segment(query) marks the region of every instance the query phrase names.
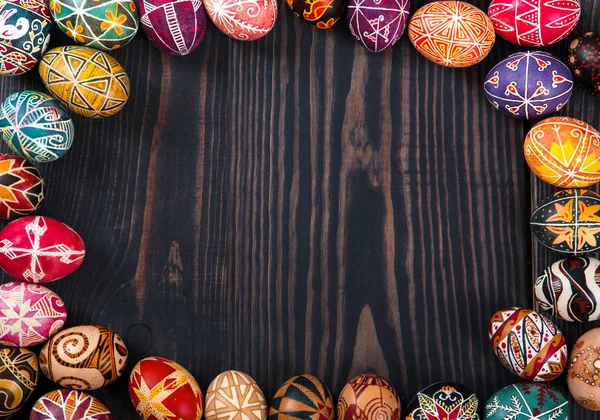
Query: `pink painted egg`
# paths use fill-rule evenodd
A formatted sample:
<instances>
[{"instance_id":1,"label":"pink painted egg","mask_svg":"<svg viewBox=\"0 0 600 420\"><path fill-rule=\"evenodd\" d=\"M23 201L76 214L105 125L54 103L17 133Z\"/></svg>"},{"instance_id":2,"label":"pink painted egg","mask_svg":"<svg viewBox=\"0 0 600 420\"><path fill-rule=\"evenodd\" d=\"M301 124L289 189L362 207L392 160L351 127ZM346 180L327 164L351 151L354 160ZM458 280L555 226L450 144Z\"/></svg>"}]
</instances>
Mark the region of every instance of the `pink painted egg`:
<instances>
[{"instance_id":1,"label":"pink painted egg","mask_svg":"<svg viewBox=\"0 0 600 420\"><path fill-rule=\"evenodd\" d=\"M43 343L62 328L67 318L66 308L62 299L54 292L47 288L40 285L20 282L12 282L0 285L0 344L15 347L29 347Z\"/></svg>"},{"instance_id":2,"label":"pink painted egg","mask_svg":"<svg viewBox=\"0 0 600 420\"><path fill-rule=\"evenodd\" d=\"M201 0L139 0L139 7L141 24L145 34L156 47L169 54L182 56L189 53L198 47L205 35L207 20L205 9Z\"/></svg>"},{"instance_id":3,"label":"pink painted egg","mask_svg":"<svg viewBox=\"0 0 600 420\"><path fill-rule=\"evenodd\" d=\"M488 14L498 35L511 43L528 47L538 47L550 45L564 39L575 27L579 20L581 9L579 0L494 0L489 4Z\"/></svg>"},{"instance_id":4,"label":"pink painted egg","mask_svg":"<svg viewBox=\"0 0 600 420\"><path fill-rule=\"evenodd\" d=\"M8 224L0 233L0 267L8 274L16 279L33 283L44 283L57 280L70 274L80 266L85 256L85 247L82 239L74 230L62 222L48 217L38 216L28 216L16 220Z\"/></svg>"},{"instance_id":5,"label":"pink painted egg","mask_svg":"<svg viewBox=\"0 0 600 420\"><path fill-rule=\"evenodd\" d=\"M410 5L409 0L349 0L348 5L348 15L349 27L352 34L364 47L373 52L379 52L394 45L402 35L407 25Z\"/></svg>"},{"instance_id":6,"label":"pink painted egg","mask_svg":"<svg viewBox=\"0 0 600 420\"><path fill-rule=\"evenodd\" d=\"M275 24L278 12L277 2L274 0L247 0L243 1L235 0L204 0L204 4L208 15L217 28L227 35L237 40L252 41L260 38L268 34Z\"/></svg>"}]
</instances>

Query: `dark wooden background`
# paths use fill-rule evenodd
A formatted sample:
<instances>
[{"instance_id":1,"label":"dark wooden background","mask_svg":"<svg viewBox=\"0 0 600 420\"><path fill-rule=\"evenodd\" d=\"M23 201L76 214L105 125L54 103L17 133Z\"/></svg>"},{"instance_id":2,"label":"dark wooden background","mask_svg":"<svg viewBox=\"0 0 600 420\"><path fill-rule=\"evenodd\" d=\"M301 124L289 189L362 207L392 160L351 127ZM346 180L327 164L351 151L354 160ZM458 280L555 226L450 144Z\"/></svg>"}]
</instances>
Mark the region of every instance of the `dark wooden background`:
<instances>
[{"instance_id":1,"label":"dark wooden background","mask_svg":"<svg viewBox=\"0 0 600 420\"><path fill-rule=\"evenodd\" d=\"M132 78L131 101L118 116L102 121L76 117L76 142L63 160L39 166L49 189L40 213L57 218L74 227L86 241L87 257L81 268L68 278L49 284L67 303L70 325L94 323L110 327L125 339L131 352L130 366L145 356L158 355L176 360L191 371L204 389L218 372L233 368L252 374L270 400L278 386L291 375L310 372L325 380L336 396L350 377L368 371L390 378L406 404L421 387L442 379L461 382L477 391L482 407L493 392L518 380L494 356L487 337L487 322L494 311L510 305L533 307L533 278L558 257L532 243L528 223L531 207L555 190L532 177L522 155L522 142L530 125L504 116L487 104L482 83L491 66L518 49L499 38L490 56L480 65L466 69L448 69L432 64L416 52L405 35L389 52L370 54L351 37L345 19L328 32L314 29L294 17L282 0L277 25L265 39L250 43L232 41L210 24L205 39L197 51L182 59L163 55L140 33L130 45L113 53ZM95 393L120 420L137 418L127 395L126 377ZM600 101L577 89L562 114L576 117L600 128ZM22 89L43 89L36 70L23 77L0 79L1 97ZM582 0L584 14L576 31L600 30L600 4L593 0ZM559 322L571 345L582 332L600 324L572 325ZM597 417L572 404L571 419L582 420ZM53 387L44 377L36 397ZM565 42L549 49L564 56ZM53 45L67 43L56 30ZM472 2L487 11L488 0ZM412 1L411 12L426 2ZM555 384L566 392L563 378ZM15 418L28 418L28 410Z\"/></svg>"}]
</instances>

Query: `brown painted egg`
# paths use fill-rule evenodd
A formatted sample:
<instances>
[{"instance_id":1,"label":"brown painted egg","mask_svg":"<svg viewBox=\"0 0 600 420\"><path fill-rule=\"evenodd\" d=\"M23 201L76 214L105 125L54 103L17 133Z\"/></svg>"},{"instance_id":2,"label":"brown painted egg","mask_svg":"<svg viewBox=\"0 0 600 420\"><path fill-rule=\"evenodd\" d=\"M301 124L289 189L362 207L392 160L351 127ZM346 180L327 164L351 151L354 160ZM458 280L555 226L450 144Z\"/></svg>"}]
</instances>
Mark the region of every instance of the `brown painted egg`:
<instances>
[{"instance_id":1,"label":"brown painted egg","mask_svg":"<svg viewBox=\"0 0 600 420\"><path fill-rule=\"evenodd\" d=\"M600 32L588 32L578 36L571 41L568 47L566 62L572 72L575 82L581 87L594 95L600 95Z\"/></svg>"},{"instance_id":2,"label":"brown painted egg","mask_svg":"<svg viewBox=\"0 0 600 420\"><path fill-rule=\"evenodd\" d=\"M49 379L62 387L80 390L93 390L98 389L115 381L125 370L128 358L128 351L122 339L109 329L99 326L85 325L66 329L53 336L42 348L39 358L41 370Z\"/></svg>"},{"instance_id":3,"label":"brown painted egg","mask_svg":"<svg viewBox=\"0 0 600 420\"><path fill-rule=\"evenodd\" d=\"M560 188L584 188L594 184L600 180L600 133L595 128L584 122L573 118L560 116L547 118L533 126L525 138L524 147L524 153L527 164L535 175L543 181Z\"/></svg>"},{"instance_id":4,"label":"brown painted egg","mask_svg":"<svg viewBox=\"0 0 600 420\"><path fill-rule=\"evenodd\" d=\"M22 348L6 348L0 350L0 381L2 398L0 398L0 419L9 418L21 409L34 391L38 381L39 373L38 358L32 351Z\"/></svg>"},{"instance_id":5,"label":"brown painted egg","mask_svg":"<svg viewBox=\"0 0 600 420\"><path fill-rule=\"evenodd\" d=\"M39 398L34 405L30 415L29 420L113 420L113 416L105 405L97 399L86 393L74 390L60 389L48 393Z\"/></svg>"},{"instance_id":6,"label":"brown painted egg","mask_svg":"<svg viewBox=\"0 0 600 420\"><path fill-rule=\"evenodd\" d=\"M568 366L567 383L570 392L573 398L585 408L596 411L600 410L600 328L596 328L587 332L580 337L573 347L570 356L570 361Z\"/></svg>"},{"instance_id":7,"label":"brown painted egg","mask_svg":"<svg viewBox=\"0 0 600 420\"><path fill-rule=\"evenodd\" d=\"M529 309L512 307L495 312L490 321L488 331L493 350L504 366L515 374L526 380L533 381L547 381L555 379L562 374L567 362L567 346L563 334L552 322L536 312Z\"/></svg>"},{"instance_id":8,"label":"brown painted egg","mask_svg":"<svg viewBox=\"0 0 600 420\"><path fill-rule=\"evenodd\" d=\"M39 71L42 81L49 92L65 106L75 113L83 116L95 118L104 118L114 115L124 107L128 100L130 92L130 80L123 67L111 56L105 52L82 46L64 46L51 49L43 56L39 66Z\"/></svg>"},{"instance_id":9,"label":"brown painted egg","mask_svg":"<svg viewBox=\"0 0 600 420\"><path fill-rule=\"evenodd\" d=\"M320 29L327 29L331 27L337 22L344 12L345 6L344 0L286 0L287 4L297 17L306 22Z\"/></svg>"},{"instance_id":10,"label":"brown painted egg","mask_svg":"<svg viewBox=\"0 0 600 420\"><path fill-rule=\"evenodd\" d=\"M239 0L204 0L204 6L209 17L218 29L232 38L244 41L252 41L263 37L269 33L275 24L278 12L277 2L274 0L248 0L240 2Z\"/></svg>"},{"instance_id":11,"label":"brown painted egg","mask_svg":"<svg viewBox=\"0 0 600 420\"><path fill-rule=\"evenodd\" d=\"M371 374L362 374L352 379L342 390L337 402L337 416L338 420L361 420L384 419L399 419L401 411L401 404L400 399L396 391L390 383L385 379L377 375Z\"/></svg>"},{"instance_id":12,"label":"brown painted egg","mask_svg":"<svg viewBox=\"0 0 600 420\"><path fill-rule=\"evenodd\" d=\"M145 420L200 420L203 412L203 398L201 389L195 379L185 368L173 361L159 357L149 357L142 360L134 366L129 379L129 392L130 398L139 416Z\"/></svg>"},{"instance_id":13,"label":"brown painted egg","mask_svg":"<svg viewBox=\"0 0 600 420\"><path fill-rule=\"evenodd\" d=\"M229 370L221 373L211 382L207 390L205 401L206 406L204 420L219 420L223 419L234 420L264 420L267 418L268 408L264 395L262 391L252 377L242 372L233 370Z\"/></svg>"},{"instance_id":14,"label":"brown painted egg","mask_svg":"<svg viewBox=\"0 0 600 420\"><path fill-rule=\"evenodd\" d=\"M332 397L330 391L324 383L314 376L309 374L304 374L291 378L282 385L276 393L271 403L269 413L269 420L333 420L335 416Z\"/></svg>"},{"instance_id":15,"label":"brown painted egg","mask_svg":"<svg viewBox=\"0 0 600 420\"><path fill-rule=\"evenodd\" d=\"M436 1L426 4L416 11L409 23L408 28L409 38L416 49L429 60L437 64L449 67L469 67L482 61L489 53L495 42L495 34L493 24L487 15L475 6L465 2L447 0L449 1Z\"/></svg>"}]
</instances>

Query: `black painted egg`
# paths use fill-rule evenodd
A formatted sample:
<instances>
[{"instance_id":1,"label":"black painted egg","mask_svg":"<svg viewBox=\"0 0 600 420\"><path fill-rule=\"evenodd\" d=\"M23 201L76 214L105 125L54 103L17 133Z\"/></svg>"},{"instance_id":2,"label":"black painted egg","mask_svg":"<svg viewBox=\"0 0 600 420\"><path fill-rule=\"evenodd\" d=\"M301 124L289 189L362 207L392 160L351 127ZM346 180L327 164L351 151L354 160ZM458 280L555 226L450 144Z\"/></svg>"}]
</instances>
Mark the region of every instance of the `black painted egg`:
<instances>
[{"instance_id":1,"label":"black painted egg","mask_svg":"<svg viewBox=\"0 0 600 420\"><path fill-rule=\"evenodd\" d=\"M39 373L38 359L35 353L25 348L5 348L0 351L0 387L2 396L0 399L0 419L7 419L23 408L26 402L35 390L38 381Z\"/></svg>"},{"instance_id":2,"label":"black painted egg","mask_svg":"<svg viewBox=\"0 0 600 420\"><path fill-rule=\"evenodd\" d=\"M530 225L533 236L543 245L555 251L566 254L577 255L593 252L600 249L600 195L590 190L578 189L568 189L559 191L552 196L544 200L536 207L531 216Z\"/></svg>"},{"instance_id":3,"label":"black painted egg","mask_svg":"<svg viewBox=\"0 0 600 420\"><path fill-rule=\"evenodd\" d=\"M568 45L566 62L572 72L575 82L581 87L587 91L595 95L600 95L600 32L588 32L575 37Z\"/></svg>"},{"instance_id":4,"label":"black painted egg","mask_svg":"<svg viewBox=\"0 0 600 420\"><path fill-rule=\"evenodd\" d=\"M450 419L471 420L478 420L478 399L474 392L465 386L461 384L449 382L440 382L428 386L419 392L416 395L407 407L404 417L407 420L446 420Z\"/></svg>"},{"instance_id":5,"label":"black painted egg","mask_svg":"<svg viewBox=\"0 0 600 420\"><path fill-rule=\"evenodd\" d=\"M345 9L345 0L285 0L289 7L294 13L298 17L302 20L320 29L327 29L333 26L338 21Z\"/></svg>"}]
</instances>

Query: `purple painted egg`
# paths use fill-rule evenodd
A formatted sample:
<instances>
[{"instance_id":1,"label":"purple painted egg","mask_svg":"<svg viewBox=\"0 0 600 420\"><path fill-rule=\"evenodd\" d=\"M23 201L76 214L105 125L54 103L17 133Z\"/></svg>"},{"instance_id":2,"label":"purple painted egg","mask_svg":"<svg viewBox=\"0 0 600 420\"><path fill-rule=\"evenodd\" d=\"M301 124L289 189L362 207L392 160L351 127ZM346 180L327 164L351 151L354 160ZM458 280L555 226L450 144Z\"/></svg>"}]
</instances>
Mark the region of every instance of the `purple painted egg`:
<instances>
[{"instance_id":1,"label":"purple painted egg","mask_svg":"<svg viewBox=\"0 0 600 420\"><path fill-rule=\"evenodd\" d=\"M349 27L352 34L364 47L373 52L379 52L389 47L393 46L403 33L407 24L410 5L408 0L349 0L348 5L348 15Z\"/></svg>"},{"instance_id":2,"label":"purple painted egg","mask_svg":"<svg viewBox=\"0 0 600 420\"><path fill-rule=\"evenodd\" d=\"M205 35L207 19L205 10L201 0L140 0L139 5L142 27L145 34L154 45L168 54L181 56L190 53L200 44Z\"/></svg>"},{"instance_id":3,"label":"purple painted egg","mask_svg":"<svg viewBox=\"0 0 600 420\"><path fill-rule=\"evenodd\" d=\"M8 346L21 347L28 347L43 343L62 328L66 320L67 315L64 303L58 295L49 289L40 285L21 282L13 282L0 285L0 344Z\"/></svg>"},{"instance_id":4,"label":"purple painted egg","mask_svg":"<svg viewBox=\"0 0 600 420\"><path fill-rule=\"evenodd\" d=\"M485 80L484 89L489 102L498 110L507 115L520 119L536 119L545 117L558 111L566 104L571 95L573 87L573 80L571 72L559 59L548 53L540 51L526 51L513 54L503 60L490 70Z\"/></svg>"}]
</instances>

